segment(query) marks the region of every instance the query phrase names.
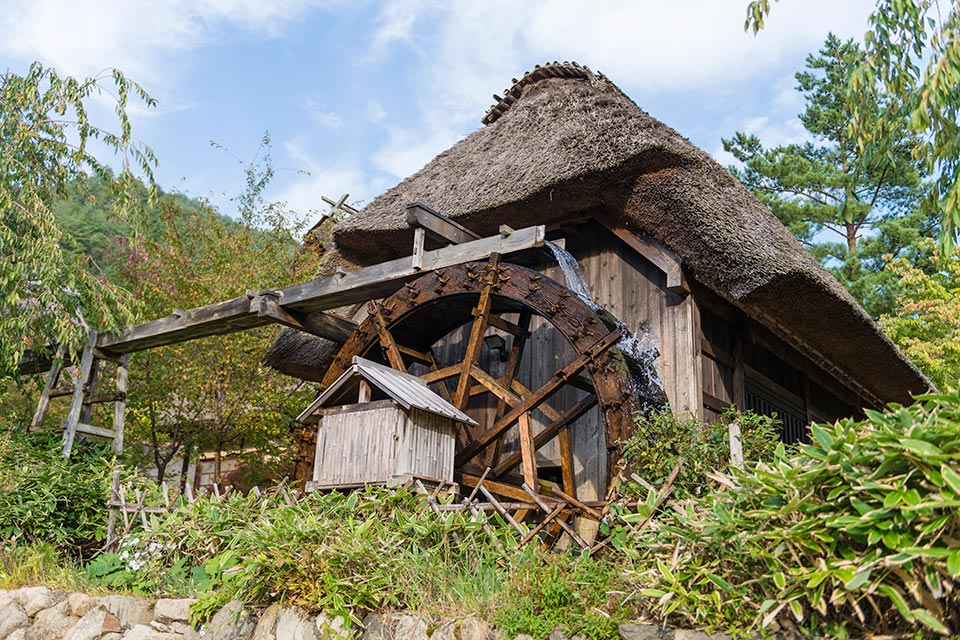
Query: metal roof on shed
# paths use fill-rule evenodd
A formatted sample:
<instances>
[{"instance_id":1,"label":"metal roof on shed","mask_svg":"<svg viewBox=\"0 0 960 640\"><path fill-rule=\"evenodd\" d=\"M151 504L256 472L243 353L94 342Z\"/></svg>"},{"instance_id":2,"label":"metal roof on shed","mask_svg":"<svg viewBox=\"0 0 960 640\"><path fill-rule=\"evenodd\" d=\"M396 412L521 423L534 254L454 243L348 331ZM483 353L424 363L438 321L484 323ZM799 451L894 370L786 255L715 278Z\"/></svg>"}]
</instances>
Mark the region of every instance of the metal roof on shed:
<instances>
[{"instance_id":1,"label":"metal roof on shed","mask_svg":"<svg viewBox=\"0 0 960 640\"><path fill-rule=\"evenodd\" d=\"M355 356L350 367L340 376L305 410L299 415L298 420L304 421L318 409L327 405L330 400L335 397L338 391L359 376L385 393L406 409L415 408L449 418L458 422L476 426L476 421L431 390L425 381L416 376Z\"/></svg>"}]
</instances>

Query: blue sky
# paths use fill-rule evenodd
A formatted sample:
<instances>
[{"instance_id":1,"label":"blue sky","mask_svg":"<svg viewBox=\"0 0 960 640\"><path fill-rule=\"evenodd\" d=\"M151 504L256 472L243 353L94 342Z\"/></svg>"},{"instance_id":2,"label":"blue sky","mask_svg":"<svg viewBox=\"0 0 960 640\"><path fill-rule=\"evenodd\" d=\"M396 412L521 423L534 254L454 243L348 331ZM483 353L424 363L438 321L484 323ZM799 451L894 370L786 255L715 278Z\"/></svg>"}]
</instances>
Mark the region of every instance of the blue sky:
<instances>
[{"instance_id":1,"label":"blue sky","mask_svg":"<svg viewBox=\"0 0 960 640\"><path fill-rule=\"evenodd\" d=\"M0 68L20 73L35 59L66 73L85 76L115 66L140 83L159 101L158 108L134 110L134 134L155 150L161 162L156 174L161 187L210 198L230 214L229 196L242 189L241 161L253 159L265 130L271 133L277 176L269 194L305 214L326 209L319 197L350 193L352 202L368 201L477 128L493 97L526 71L547 60L575 60L607 75L642 107L727 164L720 140L738 130L756 133L768 144L802 140L803 130L796 116L803 104L794 90L793 75L831 30L846 38L863 36L872 0L785 0L775 5L767 27L757 38L742 31L747 0L636 1L632 2L554 0L545 2L405 0L381 2L325 0L0 0ZM230 150L211 148L211 139Z\"/></svg>"}]
</instances>

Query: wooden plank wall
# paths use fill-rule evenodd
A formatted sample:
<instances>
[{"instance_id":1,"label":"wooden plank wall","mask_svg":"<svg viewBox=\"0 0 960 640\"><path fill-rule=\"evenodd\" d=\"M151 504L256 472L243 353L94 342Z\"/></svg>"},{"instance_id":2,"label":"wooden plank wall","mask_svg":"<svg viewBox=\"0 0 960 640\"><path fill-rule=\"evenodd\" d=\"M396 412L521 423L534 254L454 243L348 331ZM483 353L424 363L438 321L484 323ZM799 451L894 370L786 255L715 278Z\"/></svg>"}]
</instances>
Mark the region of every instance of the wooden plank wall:
<instances>
[{"instance_id":1,"label":"wooden plank wall","mask_svg":"<svg viewBox=\"0 0 960 640\"><path fill-rule=\"evenodd\" d=\"M321 485L360 484L367 482L384 482L394 475L395 463L397 456L397 441L393 436L402 433L404 423L407 418L401 406L384 406L380 403L376 405L365 411L358 406L353 411L331 413L323 417L318 427L318 438L313 480Z\"/></svg>"},{"instance_id":2,"label":"wooden plank wall","mask_svg":"<svg viewBox=\"0 0 960 640\"><path fill-rule=\"evenodd\" d=\"M411 474L429 478L452 482L455 450L455 438L452 420L448 418L414 408L410 413L402 434L396 460L395 475Z\"/></svg>"}]
</instances>

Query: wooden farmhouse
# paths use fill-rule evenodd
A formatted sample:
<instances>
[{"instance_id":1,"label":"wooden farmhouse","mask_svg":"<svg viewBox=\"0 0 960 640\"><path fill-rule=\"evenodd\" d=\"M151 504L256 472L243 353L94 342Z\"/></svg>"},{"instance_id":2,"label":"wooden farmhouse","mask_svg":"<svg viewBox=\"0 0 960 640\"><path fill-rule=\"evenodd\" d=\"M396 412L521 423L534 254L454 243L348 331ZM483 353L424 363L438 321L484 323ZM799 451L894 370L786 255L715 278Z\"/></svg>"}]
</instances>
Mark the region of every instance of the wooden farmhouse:
<instances>
[{"instance_id":1,"label":"wooden farmhouse","mask_svg":"<svg viewBox=\"0 0 960 640\"><path fill-rule=\"evenodd\" d=\"M478 426L474 420L429 389L427 383L419 377L355 356L352 363L297 419L305 424L318 424L317 443L310 489L345 488L374 484L394 484L419 479L435 484L452 483L456 434L464 426Z\"/></svg>"},{"instance_id":2,"label":"wooden farmhouse","mask_svg":"<svg viewBox=\"0 0 960 640\"><path fill-rule=\"evenodd\" d=\"M891 402L905 403L930 385L847 292L728 171L678 133L647 114L608 79L576 64L552 63L516 79L482 119L483 126L429 162L425 167L337 224L317 275L334 277L390 260L410 259L424 274L373 300L347 305L334 312L347 329L338 341L286 329L265 357L268 364L286 373L322 384L318 407L344 402L335 390L363 372L356 355L420 378L438 395L476 423L457 430L454 480L469 488L486 472L485 486L506 498L527 499L518 486L553 483L582 500L603 499L618 455L618 441L632 434L637 413L666 402L673 411L713 420L728 407L778 414L786 441L804 440L811 420L832 420ZM434 268L430 261L441 248L539 226L555 247ZM316 427L308 424L299 433L302 480L316 479L318 455Z\"/></svg>"}]
</instances>

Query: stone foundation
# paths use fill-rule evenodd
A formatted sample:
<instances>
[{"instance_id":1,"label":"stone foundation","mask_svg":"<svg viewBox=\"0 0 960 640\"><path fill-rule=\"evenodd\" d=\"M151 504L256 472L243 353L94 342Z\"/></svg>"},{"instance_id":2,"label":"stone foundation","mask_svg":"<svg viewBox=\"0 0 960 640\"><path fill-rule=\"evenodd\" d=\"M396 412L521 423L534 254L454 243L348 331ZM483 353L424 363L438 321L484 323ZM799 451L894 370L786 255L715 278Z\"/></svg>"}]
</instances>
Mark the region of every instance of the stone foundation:
<instances>
[{"instance_id":1,"label":"stone foundation","mask_svg":"<svg viewBox=\"0 0 960 640\"><path fill-rule=\"evenodd\" d=\"M54 592L44 587L30 587L12 591L0 591L0 640L336 640L340 638L355 638L359 640L503 640L499 633L482 619L472 617L428 623L425 617L410 615L367 615L362 629L343 630L340 619L319 615L309 615L300 609L275 605L256 612L246 609L238 602L231 602L218 611L206 624L196 629L189 621L192 599L171 599L149 600L129 596L115 595L95 597L80 593L67 594ZM723 633L710 636L699 632L680 630L665 630L653 625L639 623L620 625L619 640L729 640ZM552 633L549 640L571 640L558 630ZM515 640L534 640L521 634Z\"/></svg>"}]
</instances>

